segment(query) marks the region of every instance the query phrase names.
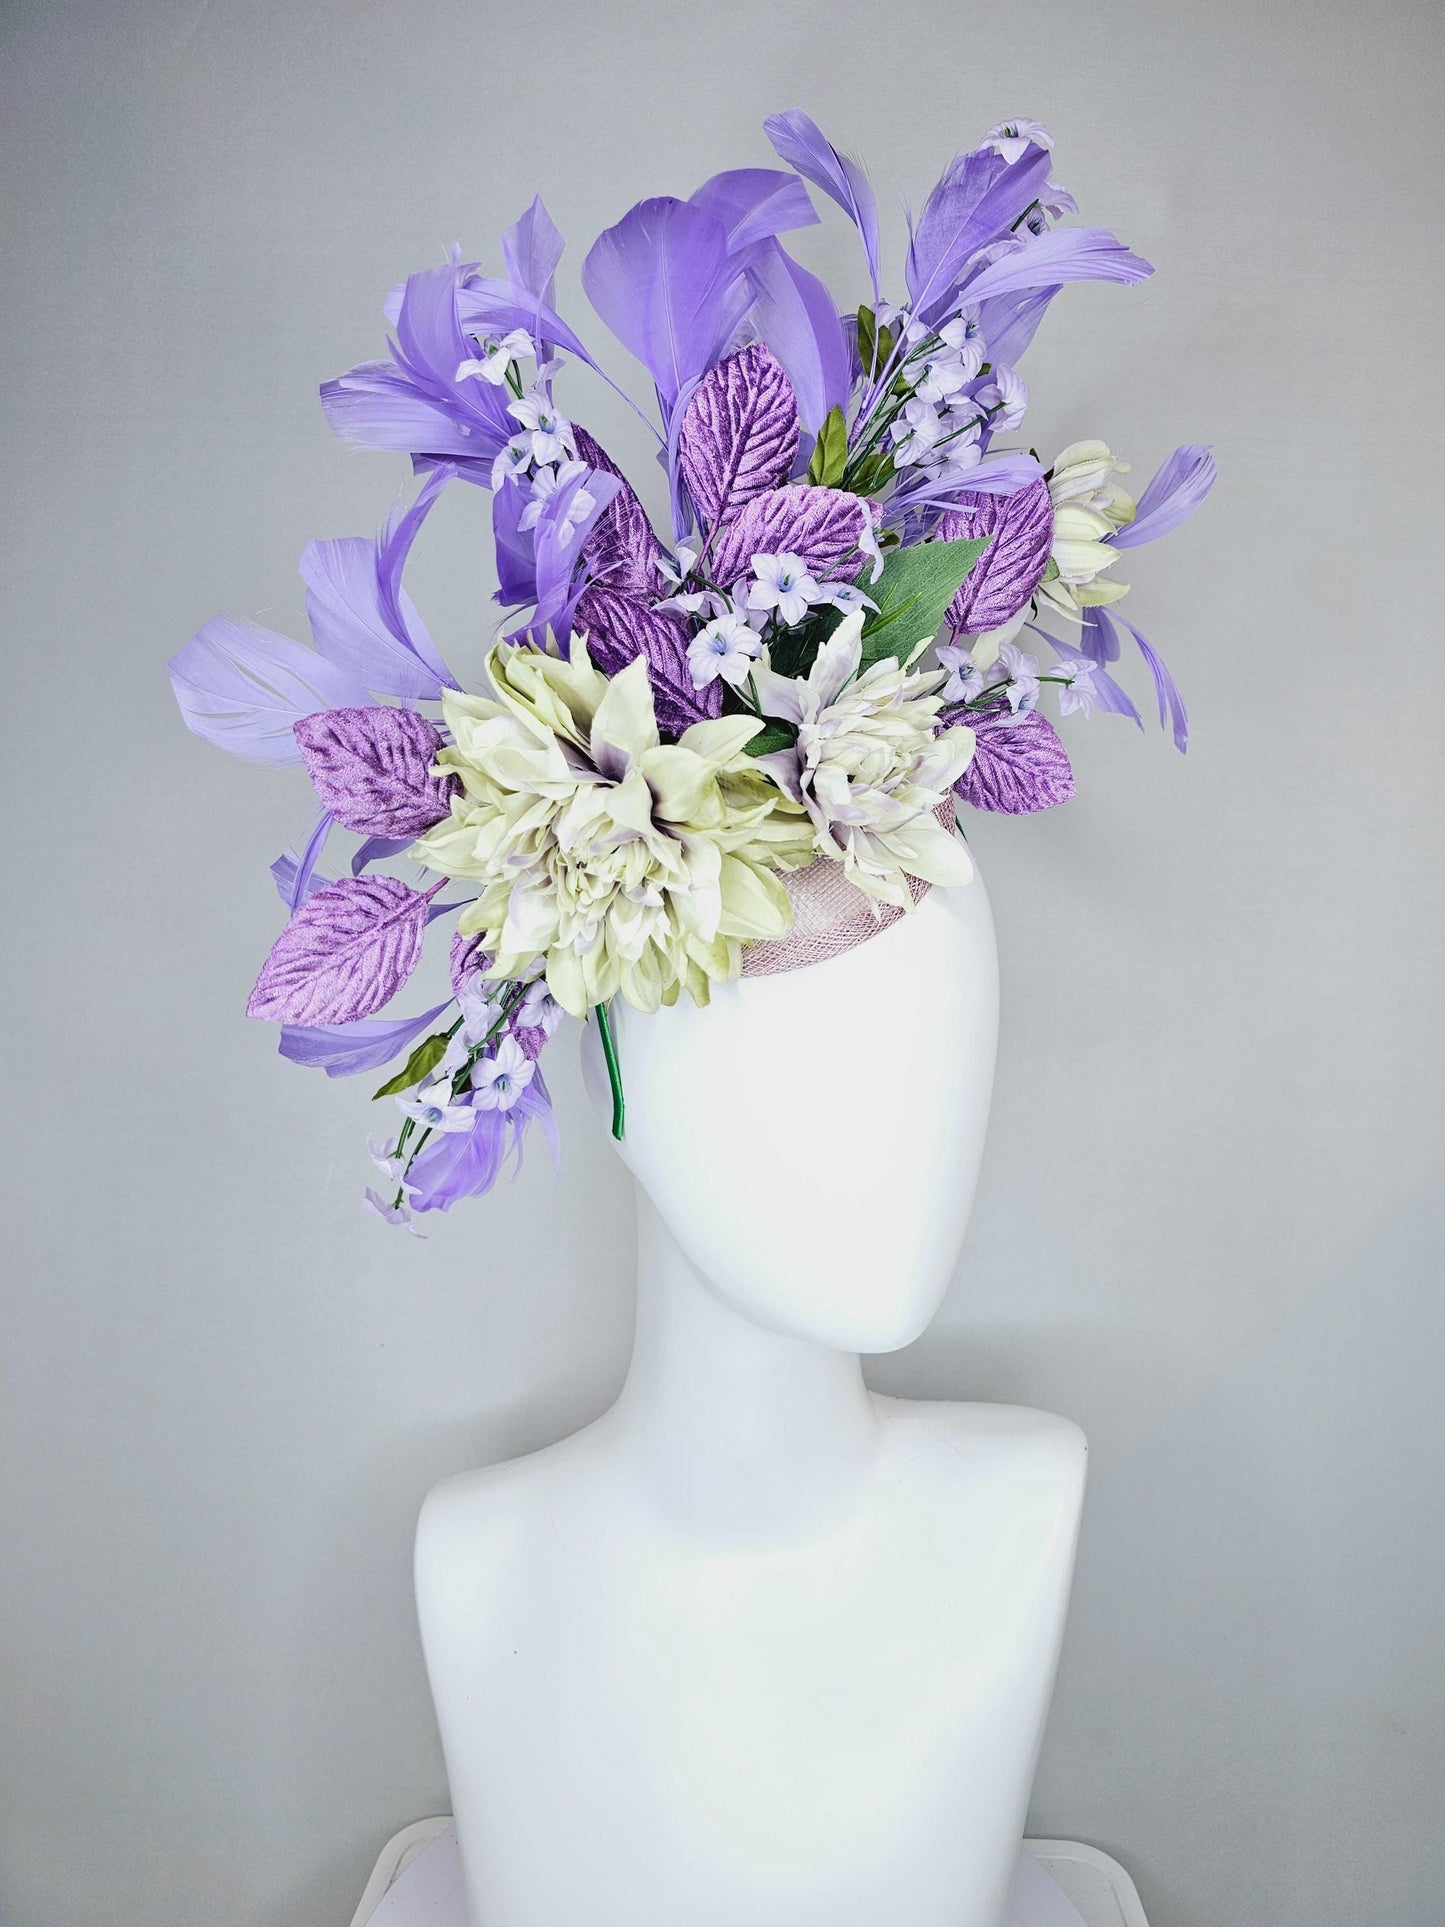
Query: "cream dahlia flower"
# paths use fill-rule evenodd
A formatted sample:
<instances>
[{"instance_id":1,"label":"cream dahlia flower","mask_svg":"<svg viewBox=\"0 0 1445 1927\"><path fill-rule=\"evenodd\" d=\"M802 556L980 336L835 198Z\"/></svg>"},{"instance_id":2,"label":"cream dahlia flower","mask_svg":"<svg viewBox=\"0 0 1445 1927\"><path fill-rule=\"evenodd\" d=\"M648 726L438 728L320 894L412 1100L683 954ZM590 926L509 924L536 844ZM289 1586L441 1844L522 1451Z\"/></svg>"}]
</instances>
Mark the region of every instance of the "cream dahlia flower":
<instances>
[{"instance_id":1,"label":"cream dahlia flower","mask_svg":"<svg viewBox=\"0 0 1445 1927\"><path fill-rule=\"evenodd\" d=\"M961 725L935 732L946 671L916 673L889 656L859 673L863 610L847 616L822 646L806 678L787 679L764 665L753 677L764 713L798 725L796 744L758 758L789 798L802 805L812 823L815 853L841 862L850 880L876 901L910 909L909 876L940 885L965 884L974 871L965 846L935 815L974 755L975 732ZM910 664L932 639L923 639L910 657Z\"/></svg>"},{"instance_id":2,"label":"cream dahlia flower","mask_svg":"<svg viewBox=\"0 0 1445 1927\"><path fill-rule=\"evenodd\" d=\"M487 665L496 700L446 691L442 711L454 743L438 753L437 768L461 779L448 817L422 836L411 853L435 872L481 884L479 897L460 915L459 930L480 935L498 977L523 977L541 957L551 994L576 1016L617 994L644 1011L675 1001L683 989L706 1004L711 983L738 975L743 941L781 937L791 925L790 901L776 873L811 859L810 825L741 751L760 726L755 718L731 716L694 724L676 744L661 744L645 664L639 658L610 680L598 671L575 635L567 659L530 646L498 644Z\"/></svg>"},{"instance_id":3,"label":"cream dahlia flower","mask_svg":"<svg viewBox=\"0 0 1445 1927\"><path fill-rule=\"evenodd\" d=\"M1128 585L1103 577L1120 556L1107 538L1134 519L1136 510L1132 499L1113 480L1114 474L1127 472L1127 465L1116 460L1105 443L1096 440L1071 444L1057 459L1048 485L1054 505L1054 524L1049 567L1037 593L1040 599L1075 621L1083 608L1114 602L1127 593Z\"/></svg>"}]
</instances>

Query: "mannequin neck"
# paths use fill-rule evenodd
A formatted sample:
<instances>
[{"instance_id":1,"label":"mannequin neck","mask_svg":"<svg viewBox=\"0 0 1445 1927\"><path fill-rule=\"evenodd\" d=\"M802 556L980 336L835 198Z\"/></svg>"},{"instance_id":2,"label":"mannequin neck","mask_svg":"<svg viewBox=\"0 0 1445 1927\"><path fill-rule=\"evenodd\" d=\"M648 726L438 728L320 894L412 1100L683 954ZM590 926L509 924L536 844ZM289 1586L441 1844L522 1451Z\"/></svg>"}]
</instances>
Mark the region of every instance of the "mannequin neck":
<instances>
[{"instance_id":1,"label":"mannequin neck","mask_svg":"<svg viewBox=\"0 0 1445 1927\"><path fill-rule=\"evenodd\" d=\"M613 1429L655 1501L683 1526L753 1533L831 1514L867 1479L877 1445L877 1420L857 1355L768 1330L726 1305L692 1266L646 1196L639 1191L639 1266L636 1335L628 1377L612 1415Z\"/></svg>"}]
</instances>

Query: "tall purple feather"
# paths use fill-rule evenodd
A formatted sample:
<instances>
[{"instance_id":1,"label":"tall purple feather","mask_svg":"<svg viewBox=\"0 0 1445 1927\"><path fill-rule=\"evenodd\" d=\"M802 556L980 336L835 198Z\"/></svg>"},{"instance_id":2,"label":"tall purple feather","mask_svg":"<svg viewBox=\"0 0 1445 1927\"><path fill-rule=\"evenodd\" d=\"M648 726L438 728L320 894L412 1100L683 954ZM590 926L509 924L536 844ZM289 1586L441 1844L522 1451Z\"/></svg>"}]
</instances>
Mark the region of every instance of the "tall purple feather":
<instances>
[{"instance_id":1,"label":"tall purple feather","mask_svg":"<svg viewBox=\"0 0 1445 1927\"><path fill-rule=\"evenodd\" d=\"M1010 495L969 494L961 498L959 508L943 515L938 538L948 540L986 536L993 538L949 606L946 618L954 634L981 634L1006 622L1028 603L1048 564L1053 526L1052 504L1047 483L1041 478Z\"/></svg>"},{"instance_id":2,"label":"tall purple feather","mask_svg":"<svg viewBox=\"0 0 1445 1927\"><path fill-rule=\"evenodd\" d=\"M391 838L419 835L447 815L457 778L434 776L431 767L444 741L435 725L415 711L378 705L365 708L328 709L300 719L293 731L318 796L338 822L361 835Z\"/></svg>"},{"instance_id":3,"label":"tall purple feather","mask_svg":"<svg viewBox=\"0 0 1445 1927\"><path fill-rule=\"evenodd\" d=\"M694 504L706 522L726 520L750 500L787 480L797 453L800 429L796 397L785 371L767 347L758 342L723 360L700 381L685 410L679 438L679 461Z\"/></svg>"},{"instance_id":4,"label":"tall purple feather","mask_svg":"<svg viewBox=\"0 0 1445 1927\"><path fill-rule=\"evenodd\" d=\"M283 1025L279 1046L280 1055L302 1066L323 1068L329 1078L348 1076L372 1070L392 1060L440 1016L448 1006L444 1003L414 1017L394 1020L372 1019L341 1025L307 1026Z\"/></svg>"},{"instance_id":5,"label":"tall purple feather","mask_svg":"<svg viewBox=\"0 0 1445 1927\"><path fill-rule=\"evenodd\" d=\"M957 796L977 809L1006 814L1035 813L1070 800L1077 790L1069 759L1052 724L1037 709L1014 718L1007 711L968 712L960 718L975 731L976 745L973 760L954 786Z\"/></svg>"},{"instance_id":6,"label":"tall purple feather","mask_svg":"<svg viewBox=\"0 0 1445 1927\"><path fill-rule=\"evenodd\" d=\"M753 497L722 530L705 565L712 580L726 587L749 573L754 553L790 553L798 556L816 579L834 578L845 563L855 558L844 574L856 574L861 562L857 556L865 521L871 520L871 507L862 498L836 489L793 484Z\"/></svg>"},{"instance_id":7,"label":"tall purple feather","mask_svg":"<svg viewBox=\"0 0 1445 1927\"><path fill-rule=\"evenodd\" d=\"M1051 157L1044 149L1031 147L1011 166L993 150L979 149L956 158L929 195L912 238L907 261L907 282L917 313L927 320L947 310L952 294L980 249L1004 234L1037 196L1047 181Z\"/></svg>"},{"instance_id":8,"label":"tall purple feather","mask_svg":"<svg viewBox=\"0 0 1445 1927\"><path fill-rule=\"evenodd\" d=\"M796 174L767 169L750 168L726 171L710 178L690 198L691 204L717 217L723 224L727 249L735 255L763 240L784 232L818 224L819 218L803 185Z\"/></svg>"},{"instance_id":9,"label":"tall purple feather","mask_svg":"<svg viewBox=\"0 0 1445 1927\"><path fill-rule=\"evenodd\" d=\"M581 550L591 578L634 597L645 598L655 595L659 587L656 565L663 551L640 499L615 463L587 429L573 425L578 457L595 472L616 478L621 487L599 517Z\"/></svg>"},{"instance_id":10,"label":"tall purple feather","mask_svg":"<svg viewBox=\"0 0 1445 1927\"><path fill-rule=\"evenodd\" d=\"M344 879L315 892L300 905L274 944L248 1001L247 1014L257 1019L304 1025L345 1024L378 1012L411 974L419 960L432 892L424 894L389 876Z\"/></svg>"},{"instance_id":11,"label":"tall purple feather","mask_svg":"<svg viewBox=\"0 0 1445 1927\"><path fill-rule=\"evenodd\" d=\"M613 676L640 654L646 658L659 730L665 735L676 737L694 722L720 714L722 689L716 681L701 692L694 688L687 655L688 632L682 623L604 585L589 586L577 601L574 624L587 635L589 654L606 675Z\"/></svg>"},{"instance_id":12,"label":"tall purple feather","mask_svg":"<svg viewBox=\"0 0 1445 1927\"><path fill-rule=\"evenodd\" d=\"M847 406L853 379L853 357L833 297L824 283L801 267L775 241L761 244L750 260L748 274L755 297L753 322L757 332L782 364L793 387L803 425L816 434L833 406Z\"/></svg>"},{"instance_id":13,"label":"tall purple feather","mask_svg":"<svg viewBox=\"0 0 1445 1927\"><path fill-rule=\"evenodd\" d=\"M875 297L880 293L879 226L876 197L860 163L831 146L810 116L798 108L769 117L763 127L779 157L828 194L853 220L862 241Z\"/></svg>"},{"instance_id":14,"label":"tall purple feather","mask_svg":"<svg viewBox=\"0 0 1445 1927\"><path fill-rule=\"evenodd\" d=\"M1217 478L1217 468L1208 446L1187 445L1177 448L1153 476L1138 501L1135 520L1111 536L1113 546L1124 549L1144 544L1172 531L1191 515L1209 492Z\"/></svg>"},{"instance_id":15,"label":"tall purple feather","mask_svg":"<svg viewBox=\"0 0 1445 1927\"><path fill-rule=\"evenodd\" d=\"M962 299L977 303L1004 293L1053 287L1066 282L1089 280L1136 284L1154 273L1151 264L1131 252L1107 228L1072 229L1058 228L1027 239L1022 245L982 268L963 288Z\"/></svg>"},{"instance_id":16,"label":"tall purple feather","mask_svg":"<svg viewBox=\"0 0 1445 1927\"><path fill-rule=\"evenodd\" d=\"M502 253L509 280L548 307L554 302L553 278L564 249L563 237L551 219L540 197L535 197L527 210L501 237Z\"/></svg>"},{"instance_id":17,"label":"tall purple feather","mask_svg":"<svg viewBox=\"0 0 1445 1927\"><path fill-rule=\"evenodd\" d=\"M322 707L367 704L368 692L348 669L283 635L226 618L214 618L167 664L173 690L187 728L214 744L255 761L276 765L298 762L301 756L292 732L296 721Z\"/></svg>"}]
</instances>

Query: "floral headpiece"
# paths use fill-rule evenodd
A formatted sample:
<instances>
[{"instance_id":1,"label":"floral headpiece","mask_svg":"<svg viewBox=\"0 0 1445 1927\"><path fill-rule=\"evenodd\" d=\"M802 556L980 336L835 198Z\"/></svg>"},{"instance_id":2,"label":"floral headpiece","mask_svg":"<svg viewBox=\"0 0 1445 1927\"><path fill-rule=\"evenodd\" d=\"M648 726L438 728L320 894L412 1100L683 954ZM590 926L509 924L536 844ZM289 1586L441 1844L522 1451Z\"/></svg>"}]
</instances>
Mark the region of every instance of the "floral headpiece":
<instances>
[{"instance_id":1,"label":"floral headpiece","mask_svg":"<svg viewBox=\"0 0 1445 1927\"><path fill-rule=\"evenodd\" d=\"M1134 502L1115 479L1127 469L1102 441L1075 442L1047 469L1017 442L1029 395L1016 364L1065 281L1139 282L1152 270L1105 229L1053 225L1077 205L1051 178L1051 136L1034 121L1006 122L950 164L910 229L902 304L882 299L877 204L864 172L796 109L765 123L785 170L748 168L713 176L689 198L642 201L591 247L581 275L594 310L653 377L672 532L665 543L609 454L553 398L565 357L608 379L553 303L562 241L539 199L502 238L503 275L455 259L411 276L388 301L389 353L323 386L323 409L343 437L410 456L421 485L377 537L313 541L301 558L314 649L251 625L215 619L171 660L172 684L190 729L265 764L304 763L322 807L310 836L271 866L290 918L261 970L247 1012L281 1024L281 1054L339 1077L407 1059L379 1091L405 1114L396 1135L371 1149L386 1181L367 1203L392 1223L488 1190L534 1121L556 1151L556 1129L538 1058L566 1012L599 1023L622 1134L621 1084L606 1008L616 995L647 1011L748 972L792 967L857 941L909 909L930 885L966 882L972 866L954 825L955 805L1019 814L1072 797L1073 771L1039 696L1050 685L1061 713L1140 715L1112 673L1125 633L1138 645L1179 749L1188 729L1181 695L1152 645L1113 609L1127 589L1113 572L1124 551L1175 528L1207 494L1216 470L1205 447L1178 448ZM519 613L489 651L484 694L462 690L401 584L415 535L452 482L491 490L499 604ZM805 181L842 207L860 232L873 298L846 315L777 238L819 220ZM429 924L451 914L450 1000L412 1016L378 1016L415 970ZM362 839L338 879L320 867L338 827ZM385 867L399 861L433 873L423 888Z\"/></svg>"}]
</instances>

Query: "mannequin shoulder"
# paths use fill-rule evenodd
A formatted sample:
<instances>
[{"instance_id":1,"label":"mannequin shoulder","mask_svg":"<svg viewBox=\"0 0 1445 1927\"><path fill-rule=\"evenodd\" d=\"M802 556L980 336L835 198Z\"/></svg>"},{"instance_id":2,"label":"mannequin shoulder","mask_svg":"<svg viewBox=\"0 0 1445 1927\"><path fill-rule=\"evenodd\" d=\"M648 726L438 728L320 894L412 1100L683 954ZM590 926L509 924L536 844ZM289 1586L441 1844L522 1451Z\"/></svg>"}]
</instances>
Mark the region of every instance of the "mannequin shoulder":
<instances>
[{"instance_id":1,"label":"mannequin shoulder","mask_svg":"<svg viewBox=\"0 0 1445 1927\"><path fill-rule=\"evenodd\" d=\"M428 1492L418 1519L415 1549L415 1571L419 1599L424 1603L463 1594L473 1599L500 1584L525 1552L530 1539L549 1517L569 1459L575 1456L575 1437L534 1453L446 1478Z\"/></svg>"},{"instance_id":2,"label":"mannequin shoulder","mask_svg":"<svg viewBox=\"0 0 1445 1927\"><path fill-rule=\"evenodd\" d=\"M918 1476L928 1475L946 1486L974 1484L980 1479L1000 1478L1067 1502L1081 1497L1087 1469L1088 1444L1081 1427L1064 1417L1021 1406L901 1399L878 1396L875 1401L894 1457Z\"/></svg>"}]
</instances>

